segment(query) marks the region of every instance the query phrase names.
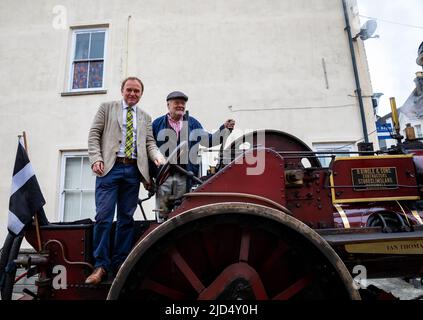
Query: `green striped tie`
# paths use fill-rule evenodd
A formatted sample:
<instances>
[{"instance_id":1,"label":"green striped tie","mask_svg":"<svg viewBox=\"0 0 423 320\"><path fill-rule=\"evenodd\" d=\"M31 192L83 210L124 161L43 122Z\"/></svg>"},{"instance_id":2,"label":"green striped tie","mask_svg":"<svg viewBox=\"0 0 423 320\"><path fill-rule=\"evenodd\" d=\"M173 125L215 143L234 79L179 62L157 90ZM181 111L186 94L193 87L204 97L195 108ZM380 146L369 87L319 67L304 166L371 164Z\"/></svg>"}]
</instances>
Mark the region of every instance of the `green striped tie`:
<instances>
[{"instance_id":1,"label":"green striped tie","mask_svg":"<svg viewBox=\"0 0 423 320\"><path fill-rule=\"evenodd\" d=\"M126 128L126 133L125 152L125 156L128 158L132 158L133 150L134 152L133 143L133 120L132 107L128 107L127 109Z\"/></svg>"}]
</instances>

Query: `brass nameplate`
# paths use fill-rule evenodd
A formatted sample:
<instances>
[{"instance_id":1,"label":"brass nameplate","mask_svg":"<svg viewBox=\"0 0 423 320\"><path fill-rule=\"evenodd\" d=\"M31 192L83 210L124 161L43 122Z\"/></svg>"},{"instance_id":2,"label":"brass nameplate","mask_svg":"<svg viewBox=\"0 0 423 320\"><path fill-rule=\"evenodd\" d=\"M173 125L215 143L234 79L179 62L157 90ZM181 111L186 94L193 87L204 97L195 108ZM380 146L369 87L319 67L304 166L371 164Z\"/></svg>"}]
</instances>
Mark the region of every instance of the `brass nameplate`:
<instances>
[{"instance_id":1,"label":"brass nameplate","mask_svg":"<svg viewBox=\"0 0 423 320\"><path fill-rule=\"evenodd\" d=\"M423 240L405 240L403 241L395 241L379 242L367 243L351 244L345 245L345 249L348 253L383 254L423 254Z\"/></svg>"},{"instance_id":2,"label":"brass nameplate","mask_svg":"<svg viewBox=\"0 0 423 320\"><path fill-rule=\"evenodd\" d=\"M360 191L365 190L397 189L398 187L397 172L395 167L374 167L372 168L355 168L351 169L352 179L354 190Z\"/></svg>"}]
</instances>

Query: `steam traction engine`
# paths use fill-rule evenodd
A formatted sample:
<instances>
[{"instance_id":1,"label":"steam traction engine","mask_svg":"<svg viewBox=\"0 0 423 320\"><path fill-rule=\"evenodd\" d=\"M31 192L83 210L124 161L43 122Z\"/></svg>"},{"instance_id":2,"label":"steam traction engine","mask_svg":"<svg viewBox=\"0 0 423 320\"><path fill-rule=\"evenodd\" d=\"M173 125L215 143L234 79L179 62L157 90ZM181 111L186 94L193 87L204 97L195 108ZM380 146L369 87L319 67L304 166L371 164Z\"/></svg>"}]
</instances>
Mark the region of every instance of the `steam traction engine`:
<instances>
[{"instance_id":1,"label":"steam traction engine","mask_svg":"<svg viewBox=\"0 0 423 320\"><path fill-rule=\"evenodd\" d=\"M195 187L175 204L168 220L161 224L151 221L136 221L137 238L132 251L115 277L97 286L84 285L84 280L92 270L91 242L93 222L58 223L41 226L39 235L41 248L38 253L22 256L14 262L27 268L30 274L38 274L35 292L26 291L29 295L41 299L138 299L142 300L253 299L361 299L353 280L356 265L365 270L367 278L407 276L418 276L422 274L423 242L423 209L420 201L423 169L423 151L407 149L405 143L388 153L375 155L371 151L333 158L328 168L322 167L317 154L295 137L282 132L268 130L249 134L232 143L222 157L231 160L214 174L200 179L192 177ZM66 271L66 287L53 286L58 266L63 266ZM157 184L165 182L171 168L185 172L170 162L159 173ZM37 229L32 226L25 232L25 238L37 249ZM183 144L171 157L179 157L184 151ZM12 261L13 255L8 253L8 261ZM9 283L14 283L8 272Z\"/></svg>"}]
</instances>

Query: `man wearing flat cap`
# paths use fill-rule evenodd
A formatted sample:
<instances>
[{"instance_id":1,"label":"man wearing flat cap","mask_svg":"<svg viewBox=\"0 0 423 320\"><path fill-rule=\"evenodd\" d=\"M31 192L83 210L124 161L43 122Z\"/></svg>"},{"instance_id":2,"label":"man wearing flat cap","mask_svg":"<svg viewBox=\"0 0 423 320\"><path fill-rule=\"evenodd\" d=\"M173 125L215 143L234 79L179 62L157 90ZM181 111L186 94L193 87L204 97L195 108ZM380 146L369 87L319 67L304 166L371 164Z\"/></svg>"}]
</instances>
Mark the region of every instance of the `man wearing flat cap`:
<instances>
[{"instance_id":1,"label":"man wearing flat cap","mask_svg":"<svg viewBox=\"0 0 423 320\"><path fill-rule=\"evenodd\" d=\"M152 124L153 130L153 135L161 152L167 157L181 142L187 140L188 144L189 156L185 163L178 163L178 165L191 172L198 177L199 171L199 167L197 153L200 144L206 147L210 147L221 144L227 137L233 129L235 125L235 121L229 118L215 133L211 134L204 130L200 122L185 112L186 104L188 100L188 96L182 92L175 91L168 94L166 99L167 103L168 113L154 120ZM156 195L156 217L158 222L162 222L166 219L170 208L165 204L170 195L173 199L179 198L190 189L191 181L186 176L176 172L172 172L169 177L158 189Z\"/></svg>"}]
</instances>

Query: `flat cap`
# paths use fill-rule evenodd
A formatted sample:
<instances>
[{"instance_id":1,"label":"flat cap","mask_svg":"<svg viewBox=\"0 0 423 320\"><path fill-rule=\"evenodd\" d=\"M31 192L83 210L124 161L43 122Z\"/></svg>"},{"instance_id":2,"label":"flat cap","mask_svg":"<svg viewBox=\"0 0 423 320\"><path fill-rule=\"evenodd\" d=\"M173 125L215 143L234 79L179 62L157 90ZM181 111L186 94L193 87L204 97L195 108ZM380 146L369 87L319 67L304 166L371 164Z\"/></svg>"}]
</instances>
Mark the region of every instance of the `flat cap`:
<instances>
[{"instance_id":1,"label":"flat cap","mask_svg":"<svg viewBox=\"0 0 423 320\"><path fill-rule=\"evenodd\" d=\"M188 101L188 96L187 96L183 93L179 91L175 91L170 93L169 93L166 99L166 101L168 101L174 99L181 99L187 101Z\"/></svg>"}]
</instances>

